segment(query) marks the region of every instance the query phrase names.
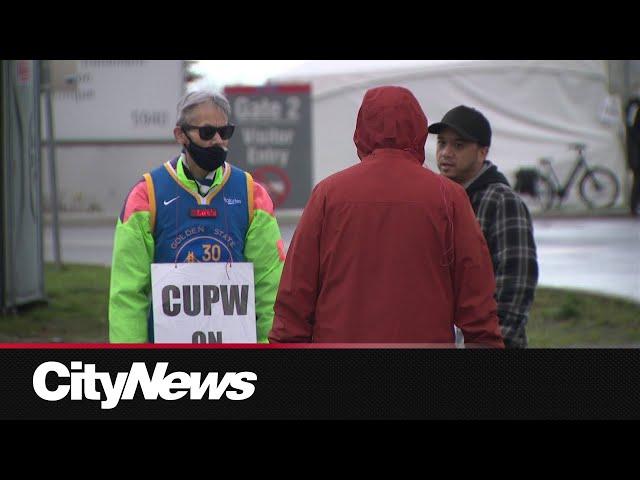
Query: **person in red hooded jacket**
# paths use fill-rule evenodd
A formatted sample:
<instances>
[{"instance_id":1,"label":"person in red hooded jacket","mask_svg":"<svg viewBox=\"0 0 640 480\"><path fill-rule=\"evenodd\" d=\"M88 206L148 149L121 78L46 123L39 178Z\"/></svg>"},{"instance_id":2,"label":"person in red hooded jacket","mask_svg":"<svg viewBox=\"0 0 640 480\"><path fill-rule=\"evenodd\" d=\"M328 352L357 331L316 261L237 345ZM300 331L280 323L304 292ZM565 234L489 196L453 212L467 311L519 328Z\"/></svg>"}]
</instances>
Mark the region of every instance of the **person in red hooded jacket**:
<instances>
[{"instance_id":1,"label":"person in red hooded jacket","mask_svg":"<svg viewBox=\"0 0 640 480\"><path fill-rule=\"evenodd\" d=\"M394 343L433 343L454 345L454 324L462 330L466 344L504 348L496 311L494 274L488 248L464 189L454 182L423 167L428 124L427 119L414 95L406 88L390 86L367 90L358 114L354 139L361 162L321 181L314 189L294 234L287 254L274 308L275 315L269 342Z\"/></svg>"}]
</instances>

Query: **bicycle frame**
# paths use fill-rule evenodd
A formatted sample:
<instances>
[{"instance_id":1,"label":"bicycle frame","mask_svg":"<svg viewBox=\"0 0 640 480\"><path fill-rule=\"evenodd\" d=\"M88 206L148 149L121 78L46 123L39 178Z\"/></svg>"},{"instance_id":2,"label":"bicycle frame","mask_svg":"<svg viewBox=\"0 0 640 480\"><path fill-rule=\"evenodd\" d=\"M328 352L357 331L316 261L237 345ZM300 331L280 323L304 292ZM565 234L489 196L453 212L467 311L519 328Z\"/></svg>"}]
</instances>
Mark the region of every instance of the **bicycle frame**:
<instances>
[{"instance_id":1,"label":"bicycle frame","mask_svg":"<svg viewBox=\"0 0 640 480\"><path fill-rule=\"evenodd\" d=\"M553 179L556 196L562 201L567 195L577 177L580 170L584 168L585 171L588 171L588 166L585 158L581 150L579 150L577 159L566 183L562 184L557 176L549 159L542 159L541 161L551 175L549 178Z\"/></svg>"},{"instance_id":2,"label":"bicycle frame","mask_svg":"<svg viewBox=\"0 0 640 480\"><path fill-rule=\"evenodd\" d=\"M559 180L549 157L539 159L542 169L538 171L534 196L538 199L543 210L547 210L553 206L555 199L559 205L564 202L575 182L578 181L578 192L583 203L590 208L601 208L613 206L618 196L620 184L614 172L602 166L590 167L583 152L587 145L576 143L569 146L578 153L568 178L564 184Z\"/></svg>"}]
</instances>

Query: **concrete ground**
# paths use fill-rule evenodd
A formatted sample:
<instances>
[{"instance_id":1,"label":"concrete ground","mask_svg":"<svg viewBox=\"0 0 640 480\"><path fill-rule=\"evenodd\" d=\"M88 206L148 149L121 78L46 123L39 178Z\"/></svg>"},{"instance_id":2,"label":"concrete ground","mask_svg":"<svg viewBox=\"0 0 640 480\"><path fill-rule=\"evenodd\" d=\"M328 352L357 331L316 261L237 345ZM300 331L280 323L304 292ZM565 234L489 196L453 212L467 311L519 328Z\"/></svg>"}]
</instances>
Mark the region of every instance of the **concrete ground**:
<instances>
[{"instance_id":1,"label":"concrete ground","mask_svg":"<svg viewBox=\"0 0 640 480\"><path fill-rule=\"evenodd\" d=\"M540 274L539 284L545 286L573 288L619 296L640 302L640 221L620 212L601 217L574 214L570 212L534 217L534 230L538 251ZM61 227L62 260L66 263L76 263L110 265L113 245L114 221L84 219L79 216L64 218ZM285 246L288 247L295 229L295 216L282 215L280 224ZM45 261L53 261L51 226L45 226Z\"/></svg>"}]
</instances>

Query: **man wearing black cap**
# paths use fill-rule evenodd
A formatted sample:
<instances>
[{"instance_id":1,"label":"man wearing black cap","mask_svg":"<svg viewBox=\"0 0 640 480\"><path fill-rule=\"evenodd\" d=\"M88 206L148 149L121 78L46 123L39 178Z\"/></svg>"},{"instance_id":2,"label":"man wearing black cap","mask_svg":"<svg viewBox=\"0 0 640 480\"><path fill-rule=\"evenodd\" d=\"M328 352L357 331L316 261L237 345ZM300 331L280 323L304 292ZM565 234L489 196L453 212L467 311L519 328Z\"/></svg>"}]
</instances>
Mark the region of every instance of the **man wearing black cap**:
<instances>
[{"instance_id":1,"label":"man wearing black cap","mask_svg":"<svg viewBox=\"0 0 640 480\"><path fill-rule=\"evenodd\" d=\"M441 174L460 184L465 188L488 245L492 259L496 281L496 296L499 320L506 349L527 347L526 325L530 308L533 301L538 278L538 267L531 218L527 207L511 188L506 178L487 158L491 140L491 127L484 115L475 109L461 105L447 112L441 122L429 126L428 131L437 135L437 163Z\"/></svg>"}]
</instances>

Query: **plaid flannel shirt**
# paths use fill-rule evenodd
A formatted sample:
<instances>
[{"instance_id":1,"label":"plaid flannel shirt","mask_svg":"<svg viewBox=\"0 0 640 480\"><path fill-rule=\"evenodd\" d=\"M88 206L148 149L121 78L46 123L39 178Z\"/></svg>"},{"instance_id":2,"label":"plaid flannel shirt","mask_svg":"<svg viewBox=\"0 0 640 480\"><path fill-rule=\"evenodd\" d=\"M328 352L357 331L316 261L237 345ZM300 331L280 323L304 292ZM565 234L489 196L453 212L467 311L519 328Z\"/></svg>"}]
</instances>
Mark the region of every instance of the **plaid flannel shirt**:
<instances>
[{"instance_id":1,"label":"plaid flannel shirt","mask_svg":"<svg viewBox=\"0 0 640 480\"><path fill-rule=\"evenodd\" d=\"M470 199L484 235L492 258L496 282L496 301L498 305L498 315L504 341L506 348L525 348L527 344L526 325L530 308L533 301L538 279L538 265L532 223L529 211L518 195L505 183L488 183L480 189L470 193ZM504 179L497 171L493 171Z\"/></svg>"}]
</instances>

